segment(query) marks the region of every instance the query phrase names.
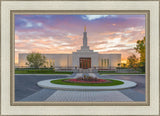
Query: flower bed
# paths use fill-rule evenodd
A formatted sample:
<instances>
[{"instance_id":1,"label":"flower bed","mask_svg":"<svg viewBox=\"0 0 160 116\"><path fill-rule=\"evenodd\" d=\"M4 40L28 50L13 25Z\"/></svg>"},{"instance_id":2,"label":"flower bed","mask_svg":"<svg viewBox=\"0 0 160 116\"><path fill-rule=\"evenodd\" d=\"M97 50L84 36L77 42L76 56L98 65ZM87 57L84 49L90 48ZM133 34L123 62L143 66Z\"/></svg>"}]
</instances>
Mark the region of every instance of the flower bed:
<instances>
[{"instance_id":1,"label":"flower bed","mask_svg":"<svg viewBox=\"0 0 160 116\"><path fill-rule=\"evenodd\" d=\"M73 82L69 81L67 81L74 78L66 79L67 78L63 79L52 80L51 83L64 85L68 85L83 86L112 86L124 84L122 81L109 79L102 79L107 81L103 82L101 82L95 81L97 82L93 81L84 81L80 80L82 81L78 80L78 82L75 77L74 80L76 80L76 82L72 81Z\"/></svg>"},{"instance_id":2,"label":"flower bed","mask_svg":"<svg viewBox=\"0 0 160 116\"><path fill-rule=\"evenodd\" d=\"M91 80L83 80L73 79L69 79L67 80L63 80L67 82L81 83L107 83L112 81L102 79L98 79L95 81L96 80L89 81Z\"/></svg>"},{"instance_id":3,"label":"flower bed","mask_svg":"<svg viewBox=\"0 0 160 116\"><path fill-rule=\"evenodd\" d=\"M110 80L100 79L96 77L93 77L84 75L84 77L80 77L72 79L64 80L66 82L81 83L107 83L112 82Z\"/></svg>"}]
</instances>

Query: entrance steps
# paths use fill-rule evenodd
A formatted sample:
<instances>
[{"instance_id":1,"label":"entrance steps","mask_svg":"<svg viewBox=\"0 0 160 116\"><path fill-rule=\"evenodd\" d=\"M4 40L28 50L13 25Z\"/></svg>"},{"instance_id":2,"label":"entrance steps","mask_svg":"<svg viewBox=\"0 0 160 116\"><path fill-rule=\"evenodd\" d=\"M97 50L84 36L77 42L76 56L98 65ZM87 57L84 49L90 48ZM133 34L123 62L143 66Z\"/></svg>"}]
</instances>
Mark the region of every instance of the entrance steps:
<instances>
[{"instance_id":1,"label":"entrance steps","mask_svg":"<svg viewBox=\"0 0 160 116\"><path fill-rule=\"evenodd\" d=\"M75 69L74 72L79 73L97 73L99 71L97 69L93 69L91 68L87 69L83 69L79 68L80 69Z\"/></svg>"}]
</instances>

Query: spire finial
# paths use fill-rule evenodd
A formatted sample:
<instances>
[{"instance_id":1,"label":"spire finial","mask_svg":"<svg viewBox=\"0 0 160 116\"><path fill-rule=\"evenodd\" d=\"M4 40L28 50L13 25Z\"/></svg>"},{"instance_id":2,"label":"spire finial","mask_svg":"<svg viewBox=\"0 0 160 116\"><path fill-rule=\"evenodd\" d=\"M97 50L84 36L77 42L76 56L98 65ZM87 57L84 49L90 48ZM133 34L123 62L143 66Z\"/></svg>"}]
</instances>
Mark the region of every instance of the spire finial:
<instances>
[{"instance_id":1,"label":"spire finial","mask_svg":"<svg viewBox=\"0 0 160 116\"><path fill-rule=\"evenodd\" d=\"M86 24L84 27L84 32L86 32Z\"/></svg>"}]
</instances>

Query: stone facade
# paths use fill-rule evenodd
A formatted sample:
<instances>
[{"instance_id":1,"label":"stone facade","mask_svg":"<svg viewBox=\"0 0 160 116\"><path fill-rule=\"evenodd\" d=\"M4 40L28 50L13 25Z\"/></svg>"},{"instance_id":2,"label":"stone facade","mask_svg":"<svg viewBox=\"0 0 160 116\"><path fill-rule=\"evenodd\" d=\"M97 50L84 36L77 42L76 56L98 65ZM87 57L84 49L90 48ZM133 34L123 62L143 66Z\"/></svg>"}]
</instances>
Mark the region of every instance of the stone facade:
<instances>
[{"instance_id":1,"label":"stone facade","mask_svg":"<svg viewBox=\"0 0 160 116\"><path fill-rule=\"evenodd\" d=\"M52 66L58 69L59 67L63 68L67 68L72 67L72 69L76 67L79 68L80 68L80 58L88 59L87 58L91 59L91 61L86 63L90 63L92 69L94 67L104 68L108 68L112 69L116 67L118 63L121 63L121 54L100 54L97 52L92 51L94 50L90 50L89 46L87 44L87 36L86 27L85 30L83 34L83 45L80 50L77 50L77 52L73 52L72 54L43 54L47 59L47 61L45 65L46 67L50 67ZM28 54L26 53L21 53L23 54L19 54L19 62L18 66L21 67L27 67L26 62L27 62L26 58ZM88 64L84 64L86 65Z\"/></svg>"},{"instance_id":2,"label":"stone facade","mask_svg":"<svg viewBox=\"0 0 160 116\"><path fill-rule=\"evenodd\" d=\"M53 66L54 67L71 67L72 65L72 54L41 54L45 56L47 61L45 65L44 63L44 66L49 67ZM21 67L27 67L26 63L27 61L26 57L27 57L28 54L26 53L21 53L23 54L19 54L19 61L18 65Z\"/></svg>"}]
</instances>

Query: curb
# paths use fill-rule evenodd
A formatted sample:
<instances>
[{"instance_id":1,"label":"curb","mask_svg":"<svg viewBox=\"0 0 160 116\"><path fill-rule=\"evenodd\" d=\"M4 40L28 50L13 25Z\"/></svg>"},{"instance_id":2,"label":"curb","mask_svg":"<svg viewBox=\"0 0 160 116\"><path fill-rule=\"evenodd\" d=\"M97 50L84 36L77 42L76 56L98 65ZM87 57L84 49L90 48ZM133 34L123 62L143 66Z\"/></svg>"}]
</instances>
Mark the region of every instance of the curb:
<instances>
[{"instance_id":1,"label":"curb","mask_svg":"<svg viewBox=\"0 0 160 116\"><path fill-rule=\"evenodd\" d=\"M137 84L135 82L123 80L117 79L113 79L115 80L119 80L125 83L121 85L111 86L80 86L70 85L66 85L54 84L49 81L54 80L58 80L56 79L50 79L48 80L40 81L36 84L39 86L43 88L55 89L62 90L73 90L77 91L75 90L80 91L105 91L103 90L107 91L114 90L118 90L130 88L135 87Z\"/></svg>"}]
</instances>

